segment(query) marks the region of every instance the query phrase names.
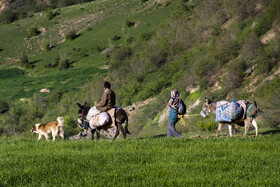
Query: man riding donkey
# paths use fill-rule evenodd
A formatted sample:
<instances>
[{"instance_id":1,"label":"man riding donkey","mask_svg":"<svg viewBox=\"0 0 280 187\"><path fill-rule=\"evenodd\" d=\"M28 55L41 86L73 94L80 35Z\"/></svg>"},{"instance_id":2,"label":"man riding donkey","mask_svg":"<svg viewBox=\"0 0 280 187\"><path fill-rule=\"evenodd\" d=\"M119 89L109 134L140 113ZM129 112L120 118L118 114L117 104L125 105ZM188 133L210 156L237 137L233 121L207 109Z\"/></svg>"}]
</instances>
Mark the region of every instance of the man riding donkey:
<instances>
[{"instance_id":1,"label":"man riding donkey","mask_svg":"<svg viewBox=\"0 0 280 187\"><path fill-rule=\"evenodd\" d=\"M95 106L97 110L97 114L101 112L107 112L110 116L112 120L112 124L111 127L115 126L116 122L114 121L116 120L115 116L116 108L115 106L116 102L116 98L115 94L113 90L111 90L111 84L107 81L105 81L103 86L104 90L102 97L99 103L95 101ZM97 115L93 113L92 115Z\"/></svg>"},{"instance_id":2,"label":"man riding donkey","mask_svg":"<svg viewBox=\"0 0 280 187\"><path fill-rule=\"evenodd\" d=\"M100 136L99 130L103 130L108 131L106 134L113 137L112 132L115 140L119 134L119 129L126 140L126 133L130 133L127 128L128 124L128 117L124 109L119 107L115 107L115 103L116 97L114 92L111 88L111 84L106 81L103 86L104 90L102 97L100 102L95 102L95 107L90 107L86 101L84 105L77 103L79 107L79 116L78 121L79 125L83 130L88 132L84 135L88 137L91 136L94 140L94 133L97 133L98 140ZM126 121L125 130L121 125ZM113 133L112 129L116 127L116 131L117 132ZM82 133L78 134L81 135ZM77 136L80 137L82 136Z\"/></svg>"}]
</instances>

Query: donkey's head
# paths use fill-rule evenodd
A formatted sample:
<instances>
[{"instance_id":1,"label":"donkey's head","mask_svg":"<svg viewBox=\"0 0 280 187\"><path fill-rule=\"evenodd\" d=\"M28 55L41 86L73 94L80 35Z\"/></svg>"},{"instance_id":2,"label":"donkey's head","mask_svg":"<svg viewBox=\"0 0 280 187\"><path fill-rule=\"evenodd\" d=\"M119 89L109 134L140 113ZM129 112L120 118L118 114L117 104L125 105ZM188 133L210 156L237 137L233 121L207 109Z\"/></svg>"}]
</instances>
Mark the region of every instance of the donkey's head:
<instances>
[{"instance_id":1,"label":"donkey's head","mask_svg":"<svg viewBox=\"0 0 280 187\"><path fill-rule=\"evenodd\" d=\"M254 101L254 103L250 105L249 106L247 110L247 117L255 118L260 111L258 108L256 101Z\"/></svg>"},{"instance_id":2,"label":"donkey's head","mask_svg":"<svg viewBox=\"0 0 280 187\"><path fill-rule=\"evenodd\" d=\"M205 97L205 102L202 107L202 109L200 113L201 116L204 117L205 117L211 113L215 106L214 99L209 99Z\"/></svg>"},{"instance_id":3,"label":"donkey's head","mask_svg":"<svg viewBox=\"0 0 280 187\"><path fill-rule=\"evenodd\" d=\"M90 110L90 107L86 101L84 104L84 105L79 104L81 103L77 103L78 107L79 107L78 116L78 122L80 125L83 124L86 120L87 115L89 110Z\"/></svg>"}]
</instances>

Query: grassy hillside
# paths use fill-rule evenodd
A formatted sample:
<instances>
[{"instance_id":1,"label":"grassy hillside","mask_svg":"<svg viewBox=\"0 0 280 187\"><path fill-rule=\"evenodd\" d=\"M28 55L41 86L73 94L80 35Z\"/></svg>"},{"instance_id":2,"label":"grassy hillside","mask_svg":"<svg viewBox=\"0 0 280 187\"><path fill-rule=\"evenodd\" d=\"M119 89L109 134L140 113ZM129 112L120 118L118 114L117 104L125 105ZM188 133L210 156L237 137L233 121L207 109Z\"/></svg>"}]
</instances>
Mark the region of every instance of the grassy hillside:
<instances>
[{"instance_id":1,"label":"grassy hillside","mask_svg":"<svg viewBox=\"0 0 280 187\"><path fill-rule=\"evenodd\" d=\"M137 38L141 33L153 30L165 23L171 12L171 8L162 6L158 7L152 6L149 8L145 8L140 1L100 1L52 10L58 14L54 18L50 20L46 18L46 12L35 14L33 17L18 21L11 24L1 25L1 37L0 44L1 48L0 59L1 68L23 67L26 74L20 82L15 85L1 81L1 88L9 87L9 94L4 91L1 95L2 100L9 99L15 101L23 97L31 97L39 88L47 88L52 90L65 92L85 84L87 80L91 80L95 76L97 72L104 73L103 66L109 63L105 55L101 55L99 52L112 45L117 46L126 43L127 37L132 37ZM66 58L69 63L70 69L61 73L55 65L59 58ZM29 66L25 67L19 62L22 55L27 55L29 60ZM77 38L73 40L64 40L71 30L74 32ZM69 80L72 84L64 88L56 88L59 86L53 86ZM36 28L40 34L37 36L30 36L29 33L30 28ZM46 44L55 47L48 52L44 47ZM131 22L135 24L133 27L126 26L126 22ZM38 79L45 80L34 83L33 79ZM15 82L15 78L9 77L9 81ZM18 85L26 86L19 91ZM22 90L31 90L26 93ZM73 73L81 76L76 77ZM114 37L119 39L114 41ZM51 81L49 77L53 77ZM32 82L31 84L25 82Z\"/></svg>"},{"instance_id":2,"label":"grassy hillside","mask_svg":"<svg viewBox=\"0 0 280 187\"><path fill-rule=\"evenodd\" d=\"M38 142L34 139L1 139L0 151L0 168L2 171L0 174L0 184L6 186L81 186L190 186L225 186L277 186L279 183L279 169L280 163L279 156L279 135L274 135L270 136L264 136L259 138L233 139L224 138L220 139L192 139L182 138L178 139L168 138L150 138L139 140L115 141L111 142L107 141L92 142L88 141L59 141L46 143L46 141Z\"/></svg>"},{"instance_id":3,"label":"grassy hillside","mask_svg":"<svg viewBox=\"0 0 280 187\"><path fill-rule=\"evenodd\" d=\"M117 96L117 104L123 107L149 99L154 98L134 115L129 117L134 137L152 135L166 131L167 120L165 108L169 98L171 88L177 88L180 92L188 107L193 107L189 114L199 114L204 96L213 97L217 100L245 99L251 101L256 100L263 112L258 119L261 127L268 128L278 128L280 122L274 114L279 112L279 95L280 23L279 19L280 5L279 0L237 1L215 1L205 0L201 1L135 0L130 1L118 0L97 0L93 2L52 10L52 19L48 19L49 12L39 12L32 17L8 24L0 25L0 63L1 67L0 84L1 107L0 128L1 134L9 136L21 134L26 136L31 124L56 120L57 115L62 115L66 117L67 136L76 132L77 102L82 103L86 101L92 105L102 95L102 83L106 80L110 81ZM195 116L187 120L189 126L178 130L185 133L190 130L200 133L215 131L216 125L212 117L205 119ZM49 89L51 93L38 93L43 88ZM165 119L160 121L161 117Z\"/></svg>"}]
</instances>

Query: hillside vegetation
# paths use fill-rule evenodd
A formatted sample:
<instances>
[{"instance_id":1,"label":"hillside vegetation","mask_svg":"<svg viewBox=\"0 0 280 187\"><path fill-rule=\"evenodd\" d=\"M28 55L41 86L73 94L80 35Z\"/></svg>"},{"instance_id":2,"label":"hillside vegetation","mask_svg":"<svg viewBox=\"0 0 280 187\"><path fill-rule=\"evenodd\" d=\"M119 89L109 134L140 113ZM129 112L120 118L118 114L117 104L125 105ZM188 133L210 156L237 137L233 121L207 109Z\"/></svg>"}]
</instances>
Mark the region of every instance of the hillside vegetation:
<instances>
[{"instance_id":1,"label":"hillside vegetation","mask_svg":"<svg viewBox=\"0 0 280 187\"><path fill-rule=\"evenodd\" d=\"M256 100L260 109L263 111L259 118L259 124L266 128L277 128L280 121L275 114L279 113L280 93L279 63L280 55L280 2L276 0L238 0L234 1L226 0L221 1L201 0L184 1L156 0L98 0L88 3L51 10L53 17L49 19L49 11L36 13L34 16L7 24L0 25L0 63L1 111L0 124L1 134L6 136L22 134L28 137L30 125L40 122L53 121L59 115L63 115L66 119L65 131L68 136L78 131L75 123L78 109L75 103L87 101L92 104L101 97L103 80L110 81L117 95L117 104L123 107L152 98L149 103L130 118L131 137L154 135L166 132L167 120L158 120L163 116L171 88L177 88L188 105L193 107L189 114L199 114L204 96L213 97L217 100L247 99L251 101ZM201 133L205 131L210 132L217 128L211 117L206 119L195 117L187 119L187 128L179 127L180 132L186 133L193 131ZM49 89L50 93L38 93L43 88Z\"/></svg>"}]
</instances>

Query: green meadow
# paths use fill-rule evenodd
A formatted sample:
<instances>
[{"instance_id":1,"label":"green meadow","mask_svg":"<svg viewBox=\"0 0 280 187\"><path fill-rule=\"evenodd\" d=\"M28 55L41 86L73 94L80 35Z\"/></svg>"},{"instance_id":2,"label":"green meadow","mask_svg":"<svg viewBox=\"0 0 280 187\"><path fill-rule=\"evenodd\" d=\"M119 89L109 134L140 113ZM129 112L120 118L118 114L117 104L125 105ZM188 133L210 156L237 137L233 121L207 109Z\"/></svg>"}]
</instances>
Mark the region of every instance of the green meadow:
<instances>
[{"instance_id":1,"label":"green meadow","mask_svg":"<svg viewBox=\"0 0 280 187\"><path fill-rule=\"evenodd\" d=\"M37 142L35 138L26 139L16 138L2 138L0 145L0 184L3 186L278 186L280 183L280 150L279 146L280 136L278 133L273 135L264 135L257 138L253 137L241 138L189 138L185 137L177 139L163 137L157 138L130 139L125 141L121 139L115 141L103 140L98 141L84 140L73 141L65 140L66 141L59 140L55 142L48 142L44 140Z\"/></svg>"}]
</instances>

